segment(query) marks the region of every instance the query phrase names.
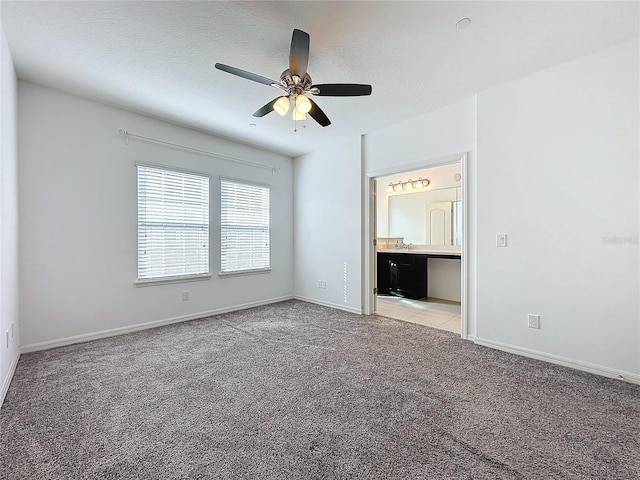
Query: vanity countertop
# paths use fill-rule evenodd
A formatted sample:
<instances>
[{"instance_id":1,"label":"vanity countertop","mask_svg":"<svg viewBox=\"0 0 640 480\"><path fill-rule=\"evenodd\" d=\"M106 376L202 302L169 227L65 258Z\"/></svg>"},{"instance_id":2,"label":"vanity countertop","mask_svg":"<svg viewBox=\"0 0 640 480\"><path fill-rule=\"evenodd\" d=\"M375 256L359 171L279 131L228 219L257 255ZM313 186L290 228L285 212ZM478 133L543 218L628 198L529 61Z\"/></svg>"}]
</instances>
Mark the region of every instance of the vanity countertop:
<instances>
[{"instance_id":1,"label":"vanity countertop","mask_svg":"<svg viewBox=\"0 0 640 480\"><path fill-rule=\"evenodd\" d=\"M390 249L380 249L376 251L379 253L393 253L414 254L443 255L461 256L461 251L457 250L446 250L417 248L405 249L397 249L394 248Z\"/></svg>"}]
</instances>

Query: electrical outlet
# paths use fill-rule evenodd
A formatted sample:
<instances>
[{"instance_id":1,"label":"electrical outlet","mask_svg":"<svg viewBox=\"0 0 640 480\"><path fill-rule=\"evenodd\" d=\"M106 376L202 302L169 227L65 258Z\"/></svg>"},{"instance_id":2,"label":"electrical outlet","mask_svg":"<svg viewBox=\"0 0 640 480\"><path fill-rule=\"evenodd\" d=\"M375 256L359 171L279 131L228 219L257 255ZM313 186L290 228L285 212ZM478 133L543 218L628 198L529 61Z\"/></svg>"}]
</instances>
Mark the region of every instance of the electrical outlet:
<instances>
[{"instance_id":1,"label":"electrical outlet","mask_svg":"<svg viewBox=\"0 0 640 480\"><path fill-rule=\"evenodd\" d=\"M189 291L182 291L181 296L182 301L188 301L189 299Z\"/></svg>"},{"instance_id":2,"label":"electrical outlet","mask_svg":"<svg viewBox=\"0 0 640 480\"><path fill-rule=\"evenodd\" d=\"M507 234L499 234L497 235L496 236L496 246L499 247L506 247L507 245Z\"/></svg>"},{"instance_id":3,"label":"electrical outlet","mask_svg":"<svg viewBox=\"0 0 640 480\"><path fill-rule=\"evenodd\" d=\"M528 316L528 326L529 328L540 329L540 315L530 314Z\"/></svg>"},{"instance_id":4,"label":"electrical outlet","mask_svg":"<svg viewBox=\"0 0 640 480\"><path fill-rule=\"evenodd\" d=\"M318 288L322 289L326 289L327 287L327 282L323 280L319 280L318 283Z\"/></svg>"}]
</instances>

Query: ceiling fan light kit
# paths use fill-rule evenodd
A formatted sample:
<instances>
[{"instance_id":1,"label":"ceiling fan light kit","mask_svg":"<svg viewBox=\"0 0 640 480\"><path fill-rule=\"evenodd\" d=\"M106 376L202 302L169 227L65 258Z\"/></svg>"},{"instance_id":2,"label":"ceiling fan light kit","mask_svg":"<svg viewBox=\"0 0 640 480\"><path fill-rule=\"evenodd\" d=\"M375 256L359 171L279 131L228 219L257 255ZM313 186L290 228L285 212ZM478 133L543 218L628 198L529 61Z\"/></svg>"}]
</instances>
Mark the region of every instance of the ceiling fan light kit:
<instances>
[{"instance_id":1,"label":"ceiling fan light kit","mask_svg":"<svg viewBox=\"0 0 640 480\"><path fill-rule=\"evenodd\" d=\"M252 116L257 117L262 117L275 110L278 115L286 116L293 102L292 120L297 121L304 121L308 113L318 124L324 127L330 125L331 121L315 102L308 97L309 95L342 97L347 96L361 96L370 95L372 91L371 85L359 84L318 84L314 85L307 71L310 39L308 33L294 28L290 47L289 68L281 73L279 82L268 78L227 65L216 63L215 67L220 70L253 81L274 87L284 91L286 95L278 97L256 111Z\"/></svg>"}]
</instances>

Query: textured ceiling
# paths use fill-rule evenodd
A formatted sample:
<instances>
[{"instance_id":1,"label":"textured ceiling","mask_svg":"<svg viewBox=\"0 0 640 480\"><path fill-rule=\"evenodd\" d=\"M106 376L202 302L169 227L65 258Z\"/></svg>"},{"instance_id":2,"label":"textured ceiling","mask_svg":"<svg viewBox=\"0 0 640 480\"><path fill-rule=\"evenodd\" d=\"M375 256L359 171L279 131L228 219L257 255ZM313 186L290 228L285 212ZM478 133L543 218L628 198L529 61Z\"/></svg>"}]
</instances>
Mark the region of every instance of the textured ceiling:
<instances>
[{"instance_id":1,"label":"textured ceiling","mask_svg":"<svg viewBox=\"0 0 640 480\"><path fill-rule=\"evenodd\" d=\"M1 1L1 18L19 78L129 108L292 156L313 151L344 136L356 136L394 124L460 100L482 90L638 36L638 2L295 2L63 2ZM309 72L315 83L372 83L374 93L369 97L338 98L318 97L314 99L334 123L324 129L311 120L295 134L292 120L272 113L257 120L251 113L280 94L278 90L215 70L214 63L221 62L277 80L287 66L289 45L293 27L311 34ZM465 16L471 19L470 27L456 30L456 22Z\"/></svg>"}]
</instances>

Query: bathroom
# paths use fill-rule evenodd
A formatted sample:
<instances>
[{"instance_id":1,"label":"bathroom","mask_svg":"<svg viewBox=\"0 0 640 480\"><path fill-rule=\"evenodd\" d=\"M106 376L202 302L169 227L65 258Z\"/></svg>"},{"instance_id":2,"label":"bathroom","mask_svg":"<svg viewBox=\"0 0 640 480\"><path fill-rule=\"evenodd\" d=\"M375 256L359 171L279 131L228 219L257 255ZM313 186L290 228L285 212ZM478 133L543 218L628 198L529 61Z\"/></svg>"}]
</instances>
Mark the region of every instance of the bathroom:
<instances>
[{"instance_id":1,"label":"bathroom","mask_svg":"<svg viewBox=\"0 0 640 480\"><path fill-rule=\"evenodd\" d=\"M461 334L461 271L463 228L463 197L461 162L410 171L376 178L376 313L386 316Z\"/></svg>"}]
</instances>

